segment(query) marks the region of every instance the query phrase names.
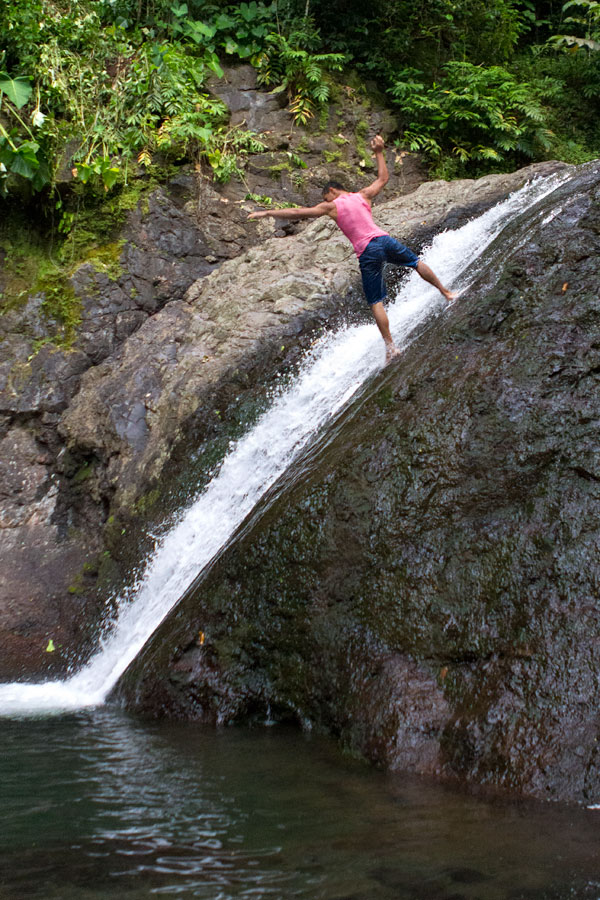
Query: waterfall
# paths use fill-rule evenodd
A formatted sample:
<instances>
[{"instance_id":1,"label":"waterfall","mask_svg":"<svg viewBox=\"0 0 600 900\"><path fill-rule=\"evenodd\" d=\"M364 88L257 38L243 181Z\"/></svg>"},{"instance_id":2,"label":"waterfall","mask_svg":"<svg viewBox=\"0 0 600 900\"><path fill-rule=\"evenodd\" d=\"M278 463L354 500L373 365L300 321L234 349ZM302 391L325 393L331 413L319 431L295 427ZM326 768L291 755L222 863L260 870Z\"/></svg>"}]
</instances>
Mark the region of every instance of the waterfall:
<instances>
[{"instance_id":1,"label":"waterfall","mask_svg":"<svg viewBox=\"0 0 600 900\"><path fill-rule=\"evenodd\" d=\"M336 414L383 363L383 346L375 324L367 323L327 334L310 349L294 382L273 401L271 406L246 435L231 445L227 456L207 487L179 515L154 548L135 584L118 602L116 619L108 626L95 653L81 670L60 682L0 684L0 716L63 712L102 704L112 687L192 582L226 542L267 491L330 419ZM562 175L534 181L458 230L439 234L423 256L445 284L463 291L473 278L474 263L507 225L523 214L538 216L541 223L548 209L537 205L569 177ZM437 291L412 272L387 308L392 331L398 347L407 347L418 326L447 306Z\"/></svg>"}]
</instances>

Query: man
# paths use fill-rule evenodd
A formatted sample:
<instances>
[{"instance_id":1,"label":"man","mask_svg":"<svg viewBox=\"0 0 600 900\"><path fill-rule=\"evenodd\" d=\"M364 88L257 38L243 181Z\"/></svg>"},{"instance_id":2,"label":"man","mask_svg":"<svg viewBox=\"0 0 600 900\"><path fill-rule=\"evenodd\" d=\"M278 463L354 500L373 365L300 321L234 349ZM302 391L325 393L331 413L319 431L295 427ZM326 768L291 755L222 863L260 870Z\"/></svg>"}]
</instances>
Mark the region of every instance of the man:
<instances>
[{"instance_id":1,"label":"man","mask_svg":"<svg viewBox=\"0 0 600 900\"><path fill-rule=\"evenodd\" d=\"M377 161L377 177L372 184L356 193L347 192L339 182L329 181L323 189L323 201L314 207L266 210L250 213L249 220L270 216L281 219L312 218L329 215L352 243L359 261L365 295L386 346L386 362L399 352L392 341L388 317L383 305L386 294L383 271L386 262L414 268L423 279L437 288L450 303L456 296L443 286L433 271L408 248L382 230L374 223L371 212L371 201L382 189L390 178L383 152L384 142L382 137L378 135L370 142Z\"/></svg>"}]
</instances>

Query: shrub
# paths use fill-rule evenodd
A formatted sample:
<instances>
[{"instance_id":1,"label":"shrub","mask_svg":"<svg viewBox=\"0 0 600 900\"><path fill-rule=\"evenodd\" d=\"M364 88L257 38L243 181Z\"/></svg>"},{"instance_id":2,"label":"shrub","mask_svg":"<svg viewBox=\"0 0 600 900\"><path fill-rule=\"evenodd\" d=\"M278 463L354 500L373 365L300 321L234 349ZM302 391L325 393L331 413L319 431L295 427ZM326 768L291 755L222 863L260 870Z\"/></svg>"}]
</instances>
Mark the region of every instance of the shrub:
<instances>
[{"instance_id":1,"label":"shrub","mask_svg":"<svg viewBox=\"0 0 600 900\"><path fill-rule=\"evenodd\" d=\"M531 157L550 146L551 133L544 126L546 115L528 83L519 83L504 67L495 66L487 68L464 62L452 62L445 65L440 82L427 87L421 72L414 69L403 69L391 92L408 123L403 137L410 149L423 151L435 160L445 153L451 153L463 164L484 160L497 164L520 156Z\"/></svg>"}]
</instances>

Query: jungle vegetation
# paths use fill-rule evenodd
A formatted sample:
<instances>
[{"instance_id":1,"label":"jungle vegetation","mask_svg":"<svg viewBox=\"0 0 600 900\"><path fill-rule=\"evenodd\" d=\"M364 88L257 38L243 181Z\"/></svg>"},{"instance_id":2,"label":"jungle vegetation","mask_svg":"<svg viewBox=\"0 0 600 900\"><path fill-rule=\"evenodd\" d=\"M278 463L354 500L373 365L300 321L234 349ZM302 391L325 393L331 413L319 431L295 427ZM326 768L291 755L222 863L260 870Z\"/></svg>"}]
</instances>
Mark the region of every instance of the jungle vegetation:
<instances>
[{"instance_id":1,"label":"jungle vegetation","mask_svg":"<svg viewBox=\"0 0 600 900\"><path fill-rule=\"evenodd\" d=\"M223 62L245 61L256 67L260 84L269 90L284 92L297 125L314 123L333 89L350 72L385 96L399 120L398 145L425 154L435 176L452 177L513 168L532 160L558 157L575 164L600 155L600 2L593 0L386 0L295 0L231 3L200 0L13 0L0 6L0 189L5 197L26 187L37 202L59 208L58 227L68 232L70 214L54 188L61 166L71 166L76 190L105 194L125 184L133 171L151 170L158 159L176 164L186 160L209 167L217 181L237 175L246 155L264 149L259 135L228 126L225 106L207 91L208 78L220 73Z\"/></svg>"}]
</instances>

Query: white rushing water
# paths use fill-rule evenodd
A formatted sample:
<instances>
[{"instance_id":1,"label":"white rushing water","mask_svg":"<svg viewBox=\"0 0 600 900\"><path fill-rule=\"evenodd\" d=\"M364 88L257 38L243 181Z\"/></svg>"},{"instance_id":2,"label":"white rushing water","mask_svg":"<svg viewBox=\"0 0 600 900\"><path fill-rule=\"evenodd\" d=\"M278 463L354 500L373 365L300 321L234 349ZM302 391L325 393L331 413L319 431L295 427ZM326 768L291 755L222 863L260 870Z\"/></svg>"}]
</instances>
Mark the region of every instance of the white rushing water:
<instances>
[{"instance_id":1,"label":"white rushing water","mask_svg":"<svg viewBox=\"0 0 600 900\"><path fill-rule=\"evenodd\" d=\"M197 575L206 566L274 482L287 470L299 453L383 363L383 344L374 323L344 328L321 339L309 352L295 381L280 395L245 436L234 443L210 484L181 515L156 546L136 584L119 602L117 619L107 631L94 655L80 671L60 682L0 684L0 716L60 712L102 704L112 687ZM468 286L468 268L516 215L530 209L566 179L564 175L533 182L464 227L438 235L424 257L444 283L458 290ZM432 315L441 312L446 304L437 291L412 273L388 307L392 333L399 348L408 344L416 328Z\"/></svg>"}]
</instances>

